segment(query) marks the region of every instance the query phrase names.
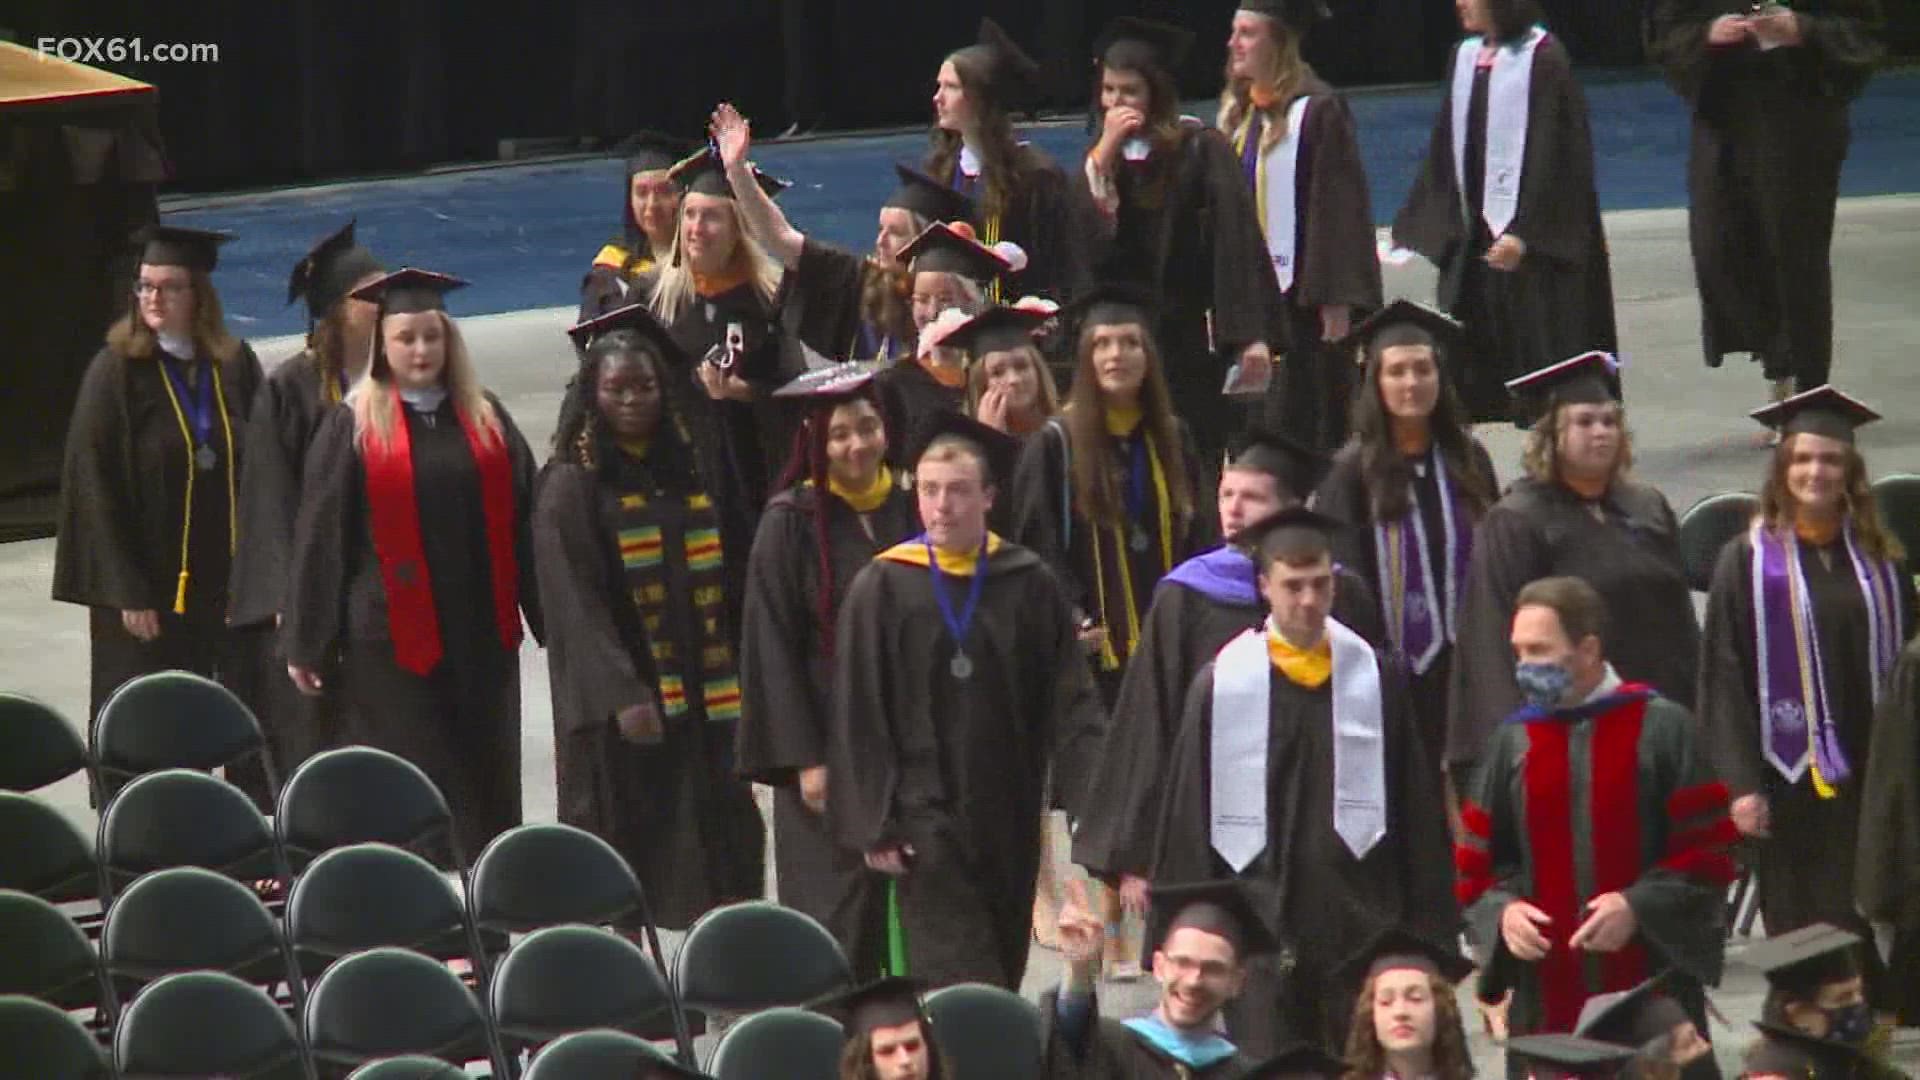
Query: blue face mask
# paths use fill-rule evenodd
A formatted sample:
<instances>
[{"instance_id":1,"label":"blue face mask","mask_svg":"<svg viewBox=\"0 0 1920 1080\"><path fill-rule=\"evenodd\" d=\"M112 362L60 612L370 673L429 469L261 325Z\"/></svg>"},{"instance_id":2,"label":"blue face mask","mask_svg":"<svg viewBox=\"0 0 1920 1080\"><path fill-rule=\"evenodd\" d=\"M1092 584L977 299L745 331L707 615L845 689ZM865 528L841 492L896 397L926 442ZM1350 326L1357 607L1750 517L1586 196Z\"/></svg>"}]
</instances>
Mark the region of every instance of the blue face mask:
<instances>
[{"instance_id":1,"label":"blue face mask","mask_svg":"<svg viewBox=\"0 0 1920 1080\"><path fill-rule=\"evenodd\" d=\"M1572 673L1563 665L1552 663L1522 662L1516 665L1515 674L1516 684L1526 702L1537 709L1550 710L1560 705L1572 682Z\"/></svg>"},{"instance_id":2,"label":"blue face mask","mask_svg":"<svg viewBox=\"0 0 1920 1080\"><path fill-rule=\"evenodd\" d=\"M1856 1047L1863 1045L1872 1034L1874 1026L1874 1019L1869 1005L1863 1001L1855 1004L1825 1011L1829 1026L1828 1039Z\"/></svg>"}]
</instances>

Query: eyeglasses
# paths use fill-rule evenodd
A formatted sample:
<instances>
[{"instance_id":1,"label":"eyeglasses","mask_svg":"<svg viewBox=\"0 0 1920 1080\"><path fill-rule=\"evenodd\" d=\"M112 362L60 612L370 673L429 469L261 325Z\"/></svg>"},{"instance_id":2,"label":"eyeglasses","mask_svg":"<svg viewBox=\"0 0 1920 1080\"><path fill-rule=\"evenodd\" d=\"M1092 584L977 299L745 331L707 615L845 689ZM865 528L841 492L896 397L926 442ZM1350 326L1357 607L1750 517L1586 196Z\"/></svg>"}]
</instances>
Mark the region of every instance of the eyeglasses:
<instances>
[{"instance_id":1,"label":"eyeglasses","mask_svg":"<svg viewBox=\"0 0 1920 1080\"><path fill-rule=\"evenodd\" d=\"M191 289L190 283L180 282L155 282L143 280L135 284L134 291L137 296L146 297L157 293L168 298L175 298L187 294Z\"/></svg>"}]
</instances>

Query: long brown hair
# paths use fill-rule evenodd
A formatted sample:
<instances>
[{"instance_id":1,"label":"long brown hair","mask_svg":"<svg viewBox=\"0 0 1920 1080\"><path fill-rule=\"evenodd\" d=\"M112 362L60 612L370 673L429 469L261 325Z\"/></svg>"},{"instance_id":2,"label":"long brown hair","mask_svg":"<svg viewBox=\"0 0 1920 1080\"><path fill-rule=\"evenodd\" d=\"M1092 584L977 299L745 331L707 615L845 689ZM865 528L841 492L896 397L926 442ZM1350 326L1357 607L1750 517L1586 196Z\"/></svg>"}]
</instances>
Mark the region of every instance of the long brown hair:
<instances>
[{"instance_id":1,"label":"long brown hair","mask_svg":"<svg viewBox=\"0 0 1920 1080\"><path fill-rule=\"evenodd\" d=\"M226 327L222 304L209 274L199 269L189 269L189 279L195 304L189 332L196 351L225 365L230 364L241 355L241 343ZM139 314L138 296L129 291L129 309L109 328L105 341L110 349L124 359L152 358L158 348L158 339Z\"/></svg>"},{"instance_id":2,"label":"long brown hair","mask_svg":"<svg viewBox=\"0 0 1920 1080\"><path fill-rule=\"evenodd\" d=\"M885 265L870 258L866 265L866 273L862 275L859 303L860 318L864 323L897 340L910 343L915 335L910 299L913 277L904 267Z\"/></svg>"},{"instance_id":3,"label":"long brown hair","mask_svg":"<svg viewBox=\"0 0 1920 1080\"><path fill-rule=\"evenodd\" d=\"M1273 54L1254 79L1233 75L1230 57L1227 63L1215 126L1231 138L1246 120L1252 107L1252 91L1256 82L1275 106L1262 134L1260 150L1265 152L1287 135L1287 106L1305 90L1306 85L1316 77L1313 69L1302 57L1301 38L1281 19L1262 14L1259 18L1267 27Z\"/></svg>"},{"instance_id":4,"label":"long brown hair","mask_svg":"<svg viewBox=\"0 0 1920 1080\"><path fill-rule=\"evenodd\" d=\"M879 1074L872 1061L871 1038L869 1034L859 1034L847 1039L843 1046L838 1065L837 1076L842 1080L879 1080ZM926 1042L929 1059L928 1080L944 1080L955 1075L953 1068L933 1040L930 1024L922 1019L921 1028Z\"/></svg>"},{"instance_id":5,"label":"long brown hair","mask_svg":"<svg viewBox=\"0 0 1920 1080\"><path fill-rule=\"evenodd\" d=\"M1369 497L1371 517L1376 521L1395 521L1410 511L1413 470L1395 444L1390 415L1380 396L1379 385L1385 350L1396 347L1425 346L1431 350L1438 373L1438 396L1428 420L1429 432L1473 518L1477 520L1496 499L1487 479L1479 473L1470 434L1463 419L1465 413L1446 373L1446 358L1440 344L1430 333L1413 323L1389 326L1373 336L1366 348L1362 388L1353 395L1350 419L1353 446L1358 455L1362 481Z\"/></svg>"},{"instance_id":6,"label":"long brown hair","mask_svg":"<svg viewBox=\"0 0 1920 1080\"><path fill-rule=\"evenodd\" d=\"M1464 1024L1453 985L1440 976L1428 974L1428 982L1436 1013L1432 1080L1468 1080L1476 1074L1467 1045ZM1349 1068L1349 1080L1377 1080L1387 1072L1386 1052L1379 1043L1373 1017L1374 976L1364 982L1354 1005L1344 1058Z\"/></svg>"},{"instance_id":7,"label":"long brown hair","mask_svg":"<svg viewBox=\"0 0 1920 1080\"><path fill-rule=\"evenodd\" d=\"M1011 204L1019 179L1019 146L1014 136L1012 120L1005 104L992 92L983 54L969 48L950 53L944 60L952 64L976 117L980 144L972 147L980 157L982 185L976 199L982 221L1005 212ZM925 163L928 174L944 183L951 177L964 145L962 133L936 127L931 133L931 148Z\"/></svg>"},{"instance_id":8,"label":"long brown hair","mask_svg":"<svg viewBox=\"0 0 1920 1080\"><path fill-rule=\"evenodd\" d=\"M1042 421L1057 414L1060 408L1060 396L1050 368L1037 345L1028 343L1016 350L1024 354L1036 372L1038 399L1037 405ZM969 367L965 411L968 416L977 417L979 403L989 384L984 354L972 357Z\"/></svg>"},{"instance_id":9,"label":"long brown hair","mask_svg":"<svg viewBox=\"0 0 1920 1080\"><path fill-rule=\"evenodd\" d=\"M1073 502L1083 518L1098 525L1121 522L1125 504L1113 480L1114 453L1112 439L1107 430L1105 402L1093 366L1093 326L1082 329L1077 346L1077 366L1062 414L1071 455ZM1172 515L1184 521L1194 514L1194 501L1181 436L1164 377L1161 357L1151 329L1143 325L1141 330L1147 365L1140 392L1142 423L1162 464Z\"/></svg>"},{"instance_id":10,"label":"long brown hair","mask_svg":"<svg viewBox=\"0 0 1920 1080\"><path fill-rule=\"evenodd\" d=\"M1868 555L1881 560L1903 559L1905 553L1897 538L1888 531L1881 517L1869 483L1865 461L1855 446L1847 445L1842 507ZM1790 434L1783 438L1775 451L1760 493L1757 516L1767 529L1777 531L1793 528L1797 504L1787 485L1787 471L1798 434Z\"/></svg>"},{"instance_id":11,"label":"long brown hair","mask_svg":"<svg viewBox=\"0 0 1920 1080\"><path fill-rule=\"evenodd\" d=\"M1544 484L1558 483L1560 478L1557 446L1562 420L1570 403L1554 403L1529 429L1524 440L1522 458L1523 470L1529 478ZM1619 411L1621 434L1620 447L1611 479L1623 479L1630 475L1633 463L1633 436L1627 425L1624 407L1616 402L1613 407Z\"/></svg>"}]
</instances>

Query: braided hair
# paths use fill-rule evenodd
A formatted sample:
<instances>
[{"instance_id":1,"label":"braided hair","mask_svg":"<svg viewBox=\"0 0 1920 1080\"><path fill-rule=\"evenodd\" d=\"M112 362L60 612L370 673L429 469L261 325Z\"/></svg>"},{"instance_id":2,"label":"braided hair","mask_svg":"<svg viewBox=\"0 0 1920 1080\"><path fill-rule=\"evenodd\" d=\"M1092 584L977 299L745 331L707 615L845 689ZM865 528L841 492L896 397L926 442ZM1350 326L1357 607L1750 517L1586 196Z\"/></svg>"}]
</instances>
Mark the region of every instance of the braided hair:
<instances>
[{"instance_id":1,"label":"braided hair","mask_svg":"<svg viewBox=\"0 0 1920 1080\"><path fill-rule=\"evenodd\" d=\"M598 337L582 352L580 366L565 390L552 445L551 462L579 465L618 483L635 468L620 450L614 435L600 415L596 397L600 377L608 362L627 358L646 367L661 386L661 418L652 438L646 469L658 489L684 496L701 488L689 440L665 390L667 369L654 344L632 330L619 330Z\"/></svg>"},{"instance_id":2,"label":"braided hair","mask_svg":"<svg viewBox=\"0 0 1920 1080\"><path fill-rule=\"evenodd\" d=\"M816 549L818 581L815 593L815 619L823 656L830 659L835 653L834 617L834 580L827 521L830 509L827 444L833 415L840 407L863 402L871 406L885 425L885 412L873 382L868 382L847 395L810 404L795 433L787 464L776 487L784 491L804 482L811 485L813 492L810 514Z\"/></svg>"}]
</instances>

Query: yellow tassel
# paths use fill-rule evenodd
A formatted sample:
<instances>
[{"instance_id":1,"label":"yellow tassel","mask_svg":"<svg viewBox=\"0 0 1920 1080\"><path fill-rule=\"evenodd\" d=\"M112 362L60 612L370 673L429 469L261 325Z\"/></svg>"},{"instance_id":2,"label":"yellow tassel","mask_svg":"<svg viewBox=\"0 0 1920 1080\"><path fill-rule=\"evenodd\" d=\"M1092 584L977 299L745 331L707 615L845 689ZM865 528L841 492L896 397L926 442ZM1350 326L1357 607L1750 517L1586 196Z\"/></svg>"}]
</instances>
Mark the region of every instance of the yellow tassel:
<instances>
[{"instance_id":1,"label":"yellow tassel","mask_svg":"<svg viewBox=\"0 0 1920 1080\"><path fill-rule=\"evenodd\" d=\"M189 578L189 572L183 569L178 576L178 585L173 610L175 614L184 616L186 612L186 602Z\"/></svg>"},{"instance_id":2,"label":"yellow tassel","mask_svg":"<svg viewBox=\"0 0 1920 1080\"><path fill-rule=\"evenodd\" d=\"M1813 787L1818 797L1824 799L1831 799L1837 797L1838 792L1822 775L1816 761L1810 765L1810 775Z\"/></svg>"}]
</instances>

